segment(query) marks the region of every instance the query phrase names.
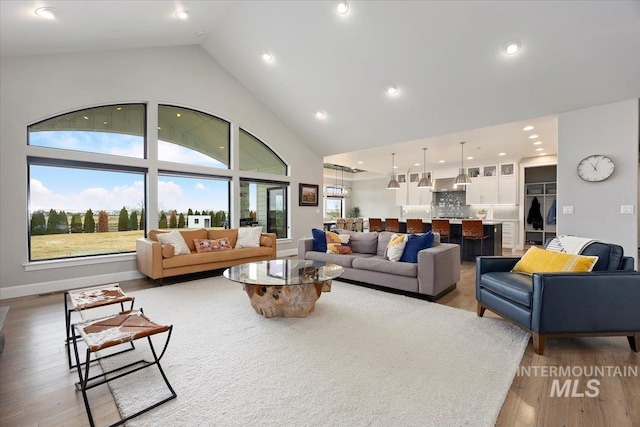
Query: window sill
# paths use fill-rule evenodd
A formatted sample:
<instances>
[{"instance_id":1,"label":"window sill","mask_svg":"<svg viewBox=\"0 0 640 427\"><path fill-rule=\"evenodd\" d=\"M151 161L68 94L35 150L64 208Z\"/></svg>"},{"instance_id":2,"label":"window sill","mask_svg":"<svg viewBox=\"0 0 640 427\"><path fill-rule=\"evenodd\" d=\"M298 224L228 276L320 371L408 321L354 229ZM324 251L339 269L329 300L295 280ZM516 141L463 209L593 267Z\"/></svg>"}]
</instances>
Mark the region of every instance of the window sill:
<instances>
[{"instance_id":1,"label":"window sill","mask_svg":"<svg viewBox=\"0 0 640 427\"><path fill-rule=\"evenodd\" d=\"M104 264L127 261L136 261L136 256L135 251L131 253L119 254L99 255L87 257L51 260L34 261L23 264L24 270L27 271L38 271L62 268L100 264Z\"/></svg>"}]
</instances>

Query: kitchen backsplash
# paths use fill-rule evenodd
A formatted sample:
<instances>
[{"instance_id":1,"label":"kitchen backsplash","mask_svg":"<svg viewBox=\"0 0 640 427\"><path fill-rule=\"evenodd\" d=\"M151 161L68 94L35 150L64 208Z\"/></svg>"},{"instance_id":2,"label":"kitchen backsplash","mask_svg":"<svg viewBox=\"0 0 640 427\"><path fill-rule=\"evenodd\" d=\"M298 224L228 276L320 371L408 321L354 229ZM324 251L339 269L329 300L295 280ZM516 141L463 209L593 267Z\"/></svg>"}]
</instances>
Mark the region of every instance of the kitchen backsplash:
<instances>
[{"instance_id":1,"label":"kitchen backsplash","mask_svg":"<svg viewBox=\"0 0 640 427\"><path fill-rule=\"evenodd\" d=\"M401 217L405 219L408 218L418 218L427 219L441 217L470 217L475 218L478 211L484 209L487 213L487 219L506 220L517 220L519 217L519 207L516 205L465 205L466 200L465 193L450 192L448 193L434 193L434 202L430 205L403 205L401 208ZM433 208L433 215L430 213Z\"/></svg>"}]
</instances>

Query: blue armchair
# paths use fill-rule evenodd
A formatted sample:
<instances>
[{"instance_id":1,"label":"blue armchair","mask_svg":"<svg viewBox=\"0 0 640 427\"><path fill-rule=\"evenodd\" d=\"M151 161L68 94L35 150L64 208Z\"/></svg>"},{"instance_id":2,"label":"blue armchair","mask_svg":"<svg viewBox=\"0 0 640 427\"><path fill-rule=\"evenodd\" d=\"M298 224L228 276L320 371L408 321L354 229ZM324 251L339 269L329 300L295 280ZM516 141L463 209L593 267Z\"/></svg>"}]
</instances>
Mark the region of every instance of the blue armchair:
<instances>
[{"instance_id":1,"label":"blue armchair","mask_svg":"<svg viewBox=\"0 0 640 427\"><path fill-rule=\"evenodd\" d=\"M531 276L510 272L520 257L481 256L476 258L476 285L477 315L482 317L487 308L532 333L534 349L537 354L543 354L547 337L588 336L627 336L631 349L636 353L640 348L640 273L634 271L634 258L624 256L622 247L617 245L595 242L583 249L581 255L597 255L599 259L591 273L535 273Z\"/></svg>"}]
</instances>

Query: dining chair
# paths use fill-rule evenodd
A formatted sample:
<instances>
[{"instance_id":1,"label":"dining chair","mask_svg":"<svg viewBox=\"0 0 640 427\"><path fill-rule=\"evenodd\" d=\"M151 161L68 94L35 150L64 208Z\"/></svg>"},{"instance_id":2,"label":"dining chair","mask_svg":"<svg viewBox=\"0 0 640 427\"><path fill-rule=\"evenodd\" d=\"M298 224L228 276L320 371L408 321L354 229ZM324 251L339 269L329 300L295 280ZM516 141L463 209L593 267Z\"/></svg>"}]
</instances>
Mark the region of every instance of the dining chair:
<instances>
[{"instance_id":1,"label":"dining chair","mask_svg":"<svg viewBox=\"0 0 640 427\"><path fill-rule=\"evenodd\" d=\"M398 218L386 218L385 221L385 231L394 232L398 233L399 232L400 232L399 222Z\"/></svg>"},{"instance_id":2,"label":"dining chair","mask_svg":"<svg viewBox=\"0 0 640 427\"><path fill-rule=\"evenodd\" d=\"M363 218L361 217L355 219L355 226L354 230L358 232L362 232L363 230Z\"/></svg>"},{"instance_id":3,"label":"dining chair","mask_svg":"<svg viewBox=\"0 0 640 427\"><path fill-rule=\"evenodd\" d=\"M489 238L489 234L485 235L483 227L483 221L478 219L473 220L471 219L462 219L462 228L461 251L461 257L464 257L464 246L465 240L470 241L480 241L480 256L484 255L483 254L483 241Z\"/></svg>"},{"instance_id":4,"label":"dining chair","mask_svg":"<svg viewBox=\"0 0 640 427\"><path fill-rule=\"evenodd\" d=\"M448 243L450 240L451 234L450 221L447 219L432 219L432 233L439 233L441 241L446 238Z\"/></svg>"},{"instance_id":5,"label":"dining chair","mask_svg":"<svg viewBox=\"0 0 640 427\"><path fill-rule=\"evenodd\" d=\"M369 218L368 222L369 224L369 231L371 232L375 231L377 232L381 232L382 230L382 222L381 218Z\"/></svg>"},{"instance_id":6,"label":"dining chair","mask_svg":"<svg viewBox=\"0 0 640 427\"><path fill-rule=\"evenodd\" d=\"M422 219L407 219L406 226L407 224L407 233L424 233L423 223Z\"/></svg>"},{"instance_id":7,"label":"dining chair","mask_svg":"<svg viewBox=\"0 0 640 427\"><path fill-rule=\"evenodd\" d=\"M336 229L339 230L344 230L346 226L346 220L343 218L340 218L336 219Z\"/></svg>"}]
</instances>

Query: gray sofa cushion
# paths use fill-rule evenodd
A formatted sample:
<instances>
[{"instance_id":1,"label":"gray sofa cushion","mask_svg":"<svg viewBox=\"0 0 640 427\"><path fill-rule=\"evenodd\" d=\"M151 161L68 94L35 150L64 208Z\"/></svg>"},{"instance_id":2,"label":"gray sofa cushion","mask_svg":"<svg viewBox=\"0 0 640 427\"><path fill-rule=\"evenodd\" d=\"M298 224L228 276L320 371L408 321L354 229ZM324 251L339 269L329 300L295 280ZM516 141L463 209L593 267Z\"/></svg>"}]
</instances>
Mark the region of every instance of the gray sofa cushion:
<instances>
[{"instance_id":1,"label":"gray sofa cushion","mask_svg":"<svg viewBox=\"0 0 640 427\"><path fill-rule=\"evenodd\" d=\"M370 257L373 255L367 254L337 254L308 251L306 254L306 259L317 261L321 261L333 263L339 265L343 267L352 267L352 262L356 259Z\"/></svg>"},{"instance_id":2,"label":"gray sofa cushion","mask_svg":"<svg viewBox=\"0 0 640 427\"><path fill-rule=\"evenodd\" d=\"M379 256L373 256L373 257L353 259L352 268L368 270L409 277L417 277L417 264L413 263L397 262L393 262L386 260Z\"/></svg>"},{"instance_id":3,"label":"gray sofa cushion","mask_svg":"<svg viewBox=\"0 0 640 427\"><path fill-rule=\"evenodd\" d=\"M341 230L340 234L350 234L350 245L354 253L365 254L370 254L375 255L377 251L378 239L378 232L357 232L353 231Z\"/></svg>"}]
</instances>

